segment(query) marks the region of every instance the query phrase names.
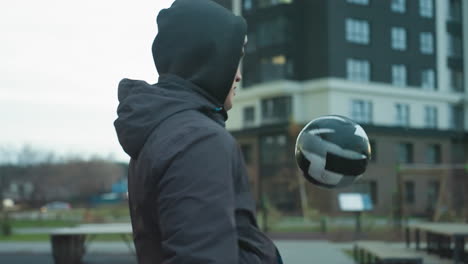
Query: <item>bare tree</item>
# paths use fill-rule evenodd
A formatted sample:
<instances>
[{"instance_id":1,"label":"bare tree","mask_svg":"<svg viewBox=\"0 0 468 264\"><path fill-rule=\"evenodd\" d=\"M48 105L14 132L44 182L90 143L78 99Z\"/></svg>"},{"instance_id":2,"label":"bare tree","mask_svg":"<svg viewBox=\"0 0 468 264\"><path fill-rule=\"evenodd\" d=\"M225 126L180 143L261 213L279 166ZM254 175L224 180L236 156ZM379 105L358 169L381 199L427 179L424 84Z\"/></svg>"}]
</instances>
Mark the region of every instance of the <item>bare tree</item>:
<instances>
[{"instance_id":1,"label":"bare tree","mask_svg":"<svg viewBox=\"0 0 468 264\"><path fill-rule=\"evenodd\" d=\"M78 197L89 197L93 195L111 191L112 184L122 178L126 173L121 165L95 156L88 160L83 159L81 156L75 154L64 157L57 156L52 152L45 151L26 145L16 152L13 148L0 147L0 201L2 201L5 188L9 188L10 180L18 184L22 187L25 185L33 185L32 192L28 197L21 196L25 199L28 199L31 204L35 206L39 205L47 201L56 200L67 200ZM24 189L20 187L20 192Z\"/></svg>"},{"instance_id":2,"label":"bare tree","mask_svg":"<svg viewBox=\"0 0 468 264\"><path fill-rule=\"evenodd\" d=\"M13 147L5 145L1 146L0 147L0 164L11 164L15 163L16 156L16 152L15 152Z\"/></svg>"}]
</instances>

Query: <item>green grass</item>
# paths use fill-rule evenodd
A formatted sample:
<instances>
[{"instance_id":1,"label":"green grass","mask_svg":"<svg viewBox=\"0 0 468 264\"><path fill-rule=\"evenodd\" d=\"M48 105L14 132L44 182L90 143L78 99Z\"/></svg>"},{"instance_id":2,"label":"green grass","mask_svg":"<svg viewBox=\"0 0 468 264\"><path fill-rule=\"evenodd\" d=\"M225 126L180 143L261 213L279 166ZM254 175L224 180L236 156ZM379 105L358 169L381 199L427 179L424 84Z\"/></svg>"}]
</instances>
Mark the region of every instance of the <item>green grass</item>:
<instances>
[{"instance_id":1,"label":"green grass","mask_svg":"<svg viewBox=\"0 0 468 264\"><path fill-rule=\"evenodd\" d=\"M115 218L121 218L128 217L130 216L129 212L129 208L126 206L104 206L106 207L101 207L97 208L89 209L89 212L94 216L102 218L110 217Z\"/></svg>"},{"instance_id":2,"label":"green grass","mask_svg":"<svg viewBox=\"0 0 468 264\"><path fill-rule=\"evenodd\" d=\"M309 227L305 226L272 226L274 227L270 227L270 230L274 232L294 233L297 232L297 233L312 232L321 232L320 227L313 226Z\"/></svg>"},{"instance_id":3,"label":"green grass","mask_svg":"<svg viewBox=\"0 0 468 264\"><path fill-rule=\"evenodd\" d=\"M12 228L26 228L43 227L47 228L58 227L70 227L74 226L79 223L63 220L10 220L10 225L11 223Z\"/></svg>"},{"instance_id":4,"label":"green grass","mask_svg":"<svg viewBox=\"0 0 468 264\"><path fill-rule=\"evenodd\" d=\"M50 236L46 234L15 234L8 236L4 236L0 235L0 242L6 242L10 241L21 242L46 242L50 241ZM109 234L107 235L100 235L94 238L93 241L104 241L109 242L118 241L122 241L122 239L120 235L113 235Z\"/></svg>"},{"instance_id":5,"label":"green grass","mask_svg":"<svg viewBox=\"0 0 468 264\"><path fill-rule=\"evenodd\" d=\"M92 223L121 222L130 220L128 207L125 203L118 205L107 205L89 209L81 208L73 208L72 210L56 212L56 217L51 220L44 219L30 220L16 220L10 219L13 230L19 228L32 228L36 227L41 228L70 227L81 224ZM277 214L272 214L268 216L269 230L273 232L294 233L315 233L322 232L321 221L322 217L320 215L312 219L299 216L288 216ZM362 231L366 233L387 233L391 230L391 226L376 225L374 220L388 218L384 216L376 216L369 214L364 214L362 218ZM16 234L6 237L0 235L0 241L49 241L48 234ZM342 226L333 223L333 217L328 217L326 232L330 234L348 233L355 230L354 224ZM98 241L117 241L121 239L118 235L101 235L95 238ZM73 218L69 216L81 216L74 219L83 219L83 221L71 221L63 220ZM259 225L263 224L261 212L259 213L257 221Z\"/></svg>"},{"instance_id":6,"label":"green grass","mask_svg":"<svg viewBox=\"0 0 468 264\"><path fill-rule=\"evenodd\" d=\"M9 241L22 242L39 242L48 241L50 240L48 235L44 234L13 234L9 236L6 236L0 235L0 241L3 242Z\"/></svg>"},{"instance_id":7,"label":"green grass","mask_svg":"<svg viewBox=\"0 0 468 264\"><path fill-rule=\"evenodd\" d=\"M287 233L292 232L292 233L297 232L322 232L321 226L270 226L268 230L275 232L283 232ZM354 226L346 226L328 225L326 231L326 232L331 233L348 232L356 230ZM370 226L362 225L362 232L381 232L391 230L394 228L387 226Z\"/></svg>"}]
</instances>

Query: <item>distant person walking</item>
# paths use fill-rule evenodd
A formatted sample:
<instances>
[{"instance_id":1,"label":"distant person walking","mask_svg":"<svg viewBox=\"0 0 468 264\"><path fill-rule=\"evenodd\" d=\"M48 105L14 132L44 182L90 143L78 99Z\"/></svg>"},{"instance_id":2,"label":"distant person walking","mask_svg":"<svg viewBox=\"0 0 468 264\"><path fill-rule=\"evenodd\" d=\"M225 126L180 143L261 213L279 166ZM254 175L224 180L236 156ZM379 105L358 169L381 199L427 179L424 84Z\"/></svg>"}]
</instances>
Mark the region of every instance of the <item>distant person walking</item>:
<instances>
[{"instance_id":1,"label":"distant person walking","mask_svg":"<svg viewBox=\"0 0 468 264\"><path fill-rule=\"evenodd\" d=\"M227 113L231 108L236 86L242 78L239 69L247 32L245 21L219 5L209 0L176 0L171 7L160 12L157 19L159 30L153 44L153 56L159 75L158 83L151 85L143 81L124 79L119 84L118 96L120 103L115 127L122 147L131 158L129 169L129 203L138 262L144 264L274 264L281 263L281 259L272 241L259 230L255 217L255 203L250 191L243 157L235 140L225 128Z\"/></svg>"}]
</instances>

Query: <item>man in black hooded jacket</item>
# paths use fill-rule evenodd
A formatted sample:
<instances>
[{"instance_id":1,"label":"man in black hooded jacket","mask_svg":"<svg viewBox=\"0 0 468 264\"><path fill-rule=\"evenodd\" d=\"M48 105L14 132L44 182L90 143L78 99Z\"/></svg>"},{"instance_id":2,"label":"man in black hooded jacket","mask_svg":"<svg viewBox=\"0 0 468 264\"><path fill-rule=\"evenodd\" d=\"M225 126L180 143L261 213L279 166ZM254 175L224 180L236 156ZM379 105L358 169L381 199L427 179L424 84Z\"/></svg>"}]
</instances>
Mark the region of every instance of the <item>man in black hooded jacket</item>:
<instances>
[{"instance_id":1,"label":"man in black hooded jacket","mask_svg":"<svg viewBox=\"0 0 468 264\"><path fill-rule=\"evenodd\" d=\"M154 60L159 74L158 84L151 85L143 81L124 79L119 84L118 98L120 102L115 126L120 143L125 151L131 158L129 168L129 203L138 263L145 264L235 264L241 263L256 264L276 264L282 262L275 246L258 228L255 217L255 204L248 186L248 180L242 155L235 140L226 130L227 111L232 107L232 98L236 84L241 78L238 70L246 34L246 22L210 0L176 0L170 8L162 10L157 17L158 33L152 47Z\"/></svg>"}]
</instances>

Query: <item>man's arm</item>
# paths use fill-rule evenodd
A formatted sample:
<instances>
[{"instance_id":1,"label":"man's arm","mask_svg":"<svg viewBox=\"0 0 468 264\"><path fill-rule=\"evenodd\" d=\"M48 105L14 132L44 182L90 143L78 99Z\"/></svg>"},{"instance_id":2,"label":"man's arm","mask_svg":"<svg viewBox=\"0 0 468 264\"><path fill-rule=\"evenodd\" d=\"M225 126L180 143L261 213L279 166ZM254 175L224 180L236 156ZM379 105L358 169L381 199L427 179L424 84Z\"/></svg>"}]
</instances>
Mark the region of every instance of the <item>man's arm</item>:
<instances>
[{"instance_id":1,"label":"man's arm","mask_svg":"<svg viewBox=\"0 0 468 264\"><path fill-rule=\"evenodd\" d=\"M202 263L211 264L238 264L239 253L234 212L235 208L232 168L232 148L229 147L230 143L224 141L224 137L215 133L208 134L195 129L190 136L179 138L179 142L173 144L180 148L158 184L158 194L157 205L162 235L164 264L198 264ZM202 135L192 136L196 134L204 134Z\"/></svg>"}]
</instances>

